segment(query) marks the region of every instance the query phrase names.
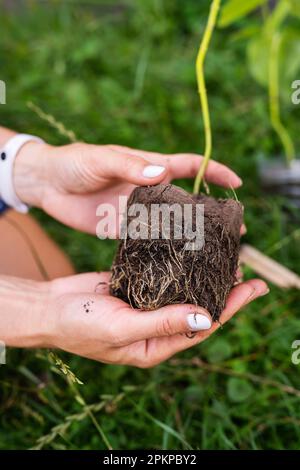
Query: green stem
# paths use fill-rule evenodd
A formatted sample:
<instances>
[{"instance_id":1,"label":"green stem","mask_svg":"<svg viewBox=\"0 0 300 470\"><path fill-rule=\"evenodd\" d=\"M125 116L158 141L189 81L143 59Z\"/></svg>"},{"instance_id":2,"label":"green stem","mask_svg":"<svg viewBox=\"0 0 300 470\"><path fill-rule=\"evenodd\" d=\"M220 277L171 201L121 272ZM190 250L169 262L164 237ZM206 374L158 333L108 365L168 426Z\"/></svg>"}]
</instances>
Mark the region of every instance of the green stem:
<instances>
[{"instance_id":1,"label":"green stem","mask_svg":"<svg viewBox=\"0 0 300 470\"><path fill-rule=\"evenodd\" d=\"M205 148L204 157L194 183L194 193L198 194L212 152L212 137L210 117L207 94L203 66L211 38L215 27L216 21L220 6L221 0L213 0L211 6L208 20L200 46L196 62L196 72L198 89L202 111L205 135Z\"/></svg>"},{"instance_id":2,"label":"green stem","mask_svg":"<svg viewBox=\"0 0 300 470\"><path fill-rule=\"evenodd\" d=\"M279 55L281 44L281 37L278 32L273 34L271 45L269 65L269 102L271 123L283 146L288 165L295 159L296 154L294 145L288 131L283 124L280 117L280 109L279 76Z\"/></svg>"},{"instance_id":3,"label":"green stem","mask_svg":"<svg viewBox=\"0 0 300 470\"><path fill-rule=\"evenodd\" d=\"M102 428L96 419L94 415L90 409L88 409L87 412L90 418L98 432L102 439L108 450L113 450L113 448L105 434Z\"/></svg>"},{"instance_id":4,"label":"green stem","mask_svg":"<svg viewBox=\"0 0 300 470\"><path fill-rule=\"evenodd\" d=\"M97 430L104 443L108 450L113 450L113 448L105 434L104 431L98 422L93 413L91 409L86 403L84 399L73 382L74 381L68 380L69 385L73 392L79 404L85 409L86 413L89 417Z\"/></svg>"}]
</instances>

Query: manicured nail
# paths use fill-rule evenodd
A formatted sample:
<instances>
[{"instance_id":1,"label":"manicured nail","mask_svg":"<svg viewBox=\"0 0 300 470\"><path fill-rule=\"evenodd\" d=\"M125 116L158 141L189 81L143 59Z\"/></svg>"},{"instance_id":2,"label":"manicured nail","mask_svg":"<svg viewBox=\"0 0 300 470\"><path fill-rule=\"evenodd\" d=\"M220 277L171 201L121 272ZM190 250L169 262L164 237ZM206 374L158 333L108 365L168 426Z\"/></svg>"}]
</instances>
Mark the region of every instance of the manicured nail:
<instances>
[{"instance_id":1,"label":"manicured nail","mask_svg":"<svg viewBox=\"0 0 300 470\"><path fill-rule=\"evenodd\" d=\"M151 165L147 166L146 166L143 171L143 176L148 178L152 178L156 177L160 175L165 171L165 167L161 166Z\"/></svg>"},{"instance_id":2,"label":"manicured nail","mask_svg":"<svg viewBox=\"0 0 300 470\"><path fill-rule=\"evenodd\" d=\"M187 320L189 326L192 331L208 330L211 326L211 322L209 318L202 314L194 313L188 315Z\"/></svg>"},{"instance_id":3,"label":"manicured nail","mask_svg":"<svg viewBox=\"0 0 300 470\"><path fill-rule=\"evenodd\" d=\"M243 185L243 182L241 178L236 175L236 178L237 184L239 187Z\"/></svg>"},{"instance_id":4,"label":"manicured nail","mask_svg":"<svg viewBox=\"0 0 300 470\"><path fill-rule=\"evenodd\" d=\"M260 295L260 297L267 295L270 291L270 289L268 288L264 290Z\"/></svg>"}]
</instances>

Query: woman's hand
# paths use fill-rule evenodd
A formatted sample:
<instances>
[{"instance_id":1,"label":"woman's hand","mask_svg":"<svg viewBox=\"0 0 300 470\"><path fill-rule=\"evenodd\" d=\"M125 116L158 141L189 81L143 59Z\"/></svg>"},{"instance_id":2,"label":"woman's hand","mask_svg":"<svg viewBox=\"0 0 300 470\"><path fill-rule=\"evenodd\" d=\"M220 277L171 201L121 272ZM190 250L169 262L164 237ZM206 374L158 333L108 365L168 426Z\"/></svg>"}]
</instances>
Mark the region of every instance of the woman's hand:
<instances>
[{"instance_id":1,"label":"woman's hand","mask_svg":"<svg viewBox=\"0 0 300 470\"><path fill-rule=\"evenodd\" d=\"M169 182L174 179L181 178L194 178L199 168L202 157L194 154L179 154L169 155L135 150L130 148L110 145L106 146L91 145L79 143L58 147L33 142L29 142L22 148L17 157L15 164L14 180L17 193L21 200L30 205L39 207L58 220L73 228L95 234L97 222L96 209L100 203L111 203L118 209L118 196L123 195L129 196L136 185L143 186ZM236 188L241 185L241 180L235 173L223 165L212 161L209 165L206 174L207 181L221 186Z\"/></svg>"},{"instance_id":2,"label":"woman's hand","mask_svg":"<svg viewBox=\"0 0 300 470\"><path fill-rule=\"evenodd\" d=\"M192 305L173 305L149 312L135 310L122 301L109 295L108 286L110 277L109 273L88 273L54 280L49 282L41 283L4 276L0 276L0 303L5 315L0 315L0 340L8 346L17 347L37 347L58 348L85 357L106 363L126 364L145 368L155 366L178 352L194 346L207 338L219 328L220 324L224 324L239 310L251 301L267 293L268 289L265 283L259 280L248 281L233 288L228 298L227 305L220 318L220 323L212 323L210 315L205 309Z\"/></svg>"},{"instance_id":3,"label":"woman's hand","mask_svg":"<svg viewBox=\"0 0 300 470\"><path fill-rule=\"evenodd\" d=\"M211 322L211 318L208 312L202 308L191 305L174 305L165 307L155 311L145 312L133 309L122 301L109 295L108 291L109 273L91 273L55 280L50 283L48 305L45 315L52 326L47 342L53 347L105 363L125 364L144 368L154 366L164 361L178 352L194 346L207 338L219 328L220 324ZM220 323L224 324L240 309L254 299L267 293L268 289L264 282L257 280L251 280L233 288L229 296L227 305L220 319ZM98 284L97 294L94 290Z\"/></svg>"}]
</instances>

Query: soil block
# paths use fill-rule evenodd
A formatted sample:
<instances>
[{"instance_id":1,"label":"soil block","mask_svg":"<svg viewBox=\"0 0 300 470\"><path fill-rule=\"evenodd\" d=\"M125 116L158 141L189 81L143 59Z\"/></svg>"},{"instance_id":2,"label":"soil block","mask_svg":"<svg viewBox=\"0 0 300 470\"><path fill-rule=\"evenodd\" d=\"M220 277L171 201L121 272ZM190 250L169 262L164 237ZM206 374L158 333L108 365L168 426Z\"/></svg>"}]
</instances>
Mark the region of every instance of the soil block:
<instances>
[{"instance_id":1,"label":"soil block","mask_svg":"<svg viewBox=\"0 0 300 470\"><path fill-rule=\"evenodd\" d=\"M161 184L150 187L137 187L130 196L127 207L127 227L135 217L129 215L128 208L134 204L142 204L147 208L149 215L151 204L166 204L170 206L174 204L179 204L183 207L187 204L192 204L195 224L196 204L204 204L204 237L205 243L201 249L193 250L186 250L188 238L176 239L174 235L175 220L171 213L171 230L169 239L162 239L163 228L161 223L159 229L160 239L133 239L127 236L120 241L117 253L112 267L112 276L110 288L111 294L127 302L134 308L145 310L152 310L171 304L191 303L205 308L211 313L213 320L218 320L226 302L227 297L236 280L236 274L238 266L240 239L240 229L243 218L243 208L240 203L232 199L216 199L203 195L195 196L174 185ZM151 230L151 217L146 221L147 229Z\"/></svg>"}]
</instances>

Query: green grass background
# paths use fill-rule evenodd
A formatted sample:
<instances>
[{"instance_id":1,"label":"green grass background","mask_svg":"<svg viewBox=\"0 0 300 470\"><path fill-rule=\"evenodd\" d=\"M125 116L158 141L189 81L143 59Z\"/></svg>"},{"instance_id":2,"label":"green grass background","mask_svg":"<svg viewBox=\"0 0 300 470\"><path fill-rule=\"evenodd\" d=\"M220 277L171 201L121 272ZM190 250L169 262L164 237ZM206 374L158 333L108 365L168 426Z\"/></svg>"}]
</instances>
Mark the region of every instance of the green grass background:
<instances>
[{"instance_id":1,"label":"green grass background","mask_svg":"<svg viewBox=\"0 0 300 470\"><path fill-rule=\"evenodd\" d=\"M271 293L240 312L226 327L200 346L177 356L178 362L171 361L149 370L104 365L62 353L61 357L85 384L76 388L68 386L63 376L44 354L23 350L8 350L8 364L0 368L0 449L20 449L34 447L41 436L44 448L63 449L106 449L108 440L112 448L123 449L298 449L300 442L300 367L291 363L291 342L300 338L299 295L296 291L283 292L271 285ZM37 134L53 144L64 144L68 141L25 106L31 100L75 132L79 139L92 143L115 143L162 152L202 151L204 146L201 116L195 81L194 63L209 4L207 0L129 0L9 1L1 2L0 56L0 78L7 83L7 106L0 106L1 124L24 132ZM263 195L257 176L257 165L262 155L272 158L281 153L280 145L269 124L266 92L255 84L248 71L243 40L234 40L230 30L219 30L215 35L206 65L206 71L214 135L214 158L229 165L243 177L244 185L237 195L246 207L247 241L299 273L300 265L298 222L287 215L279 198ZM35 210L36 215L50 234L70 255L79 272L109 269L116 244L72 231ZM299 109L286 103L283 116L299 149ZM184 181L185 187L191 188L193 183ZM225 194L221 191L211 188L214 194ZM246 269L247 278L253 274ZM91 409L97 424L90 416Z\"/></svg>"}]
</instances>

